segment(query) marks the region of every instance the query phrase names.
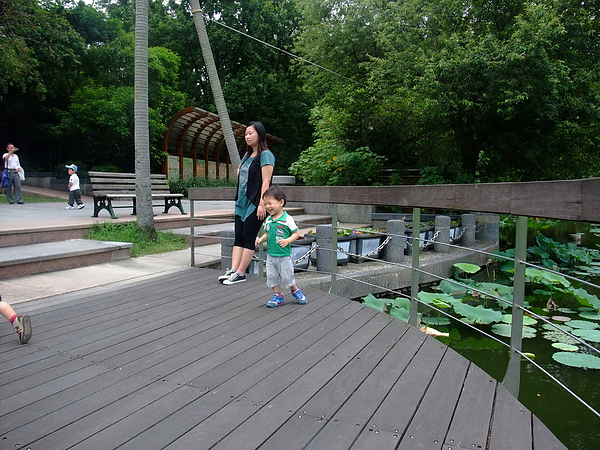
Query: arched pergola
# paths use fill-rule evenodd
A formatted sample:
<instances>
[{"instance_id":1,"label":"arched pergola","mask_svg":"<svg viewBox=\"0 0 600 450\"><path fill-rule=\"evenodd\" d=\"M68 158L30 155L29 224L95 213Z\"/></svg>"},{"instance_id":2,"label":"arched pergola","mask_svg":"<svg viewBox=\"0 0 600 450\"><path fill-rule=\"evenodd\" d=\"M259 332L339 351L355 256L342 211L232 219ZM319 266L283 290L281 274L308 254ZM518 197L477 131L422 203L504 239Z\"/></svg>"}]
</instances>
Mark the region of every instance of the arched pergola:
<instances>
[{"instance_id":1,"label":"arched pergola","mask_svg":"<svg viewBox=\"0 0 600 450\"><path fill-rule=\"evenodd\" d=\"M193 176L200 176L209 177L209 165L214 162L216 178L222 178L221 169L221 164L225 164L225 178L230 179L232 175L231 166L221 127L221 123L217 114L195 107L188 107L176 113L169 122L163 140L163 151L173 156L177 156L179 161L179 179L184 177L184 158L192 158ZM245 125L232 121L231 123L238 148L245 148L244 139ZM272 148L279 143L283 143L283 139L267 134L268 148ZM204 174L197 174L198 159L204 162ZM168 157L163 164L163 172L168 175Z\"/></svg>"}]
</instances>

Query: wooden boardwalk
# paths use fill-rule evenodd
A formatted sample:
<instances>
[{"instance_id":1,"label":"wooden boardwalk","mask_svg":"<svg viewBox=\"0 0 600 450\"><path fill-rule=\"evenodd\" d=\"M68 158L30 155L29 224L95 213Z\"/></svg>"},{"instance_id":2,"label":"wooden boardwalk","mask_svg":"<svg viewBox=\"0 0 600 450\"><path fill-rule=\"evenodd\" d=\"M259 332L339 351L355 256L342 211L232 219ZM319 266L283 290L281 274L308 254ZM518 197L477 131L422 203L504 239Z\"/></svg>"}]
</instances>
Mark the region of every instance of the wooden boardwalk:
<instances>
[{"instance_id":1,"label":"wooden boardwalk","mask_svg":"<svg viewBox=\"0 0 600 450\"><path fill-rule=\"evenodd\" d=\"M111 287L97 288L19 305L19 312L31 313L35 333L29 345L20 345L9 325L0 327L0 449L40 449L298 449L558 449L565 448L544 425L487 374L454 351L414 328L360 304L322 292L306 292L309 302L305 307L290 303L271 310L264 306L270 295L262 280L252 276L247 283L228 287L216 282L217 271L192 268L168 275Z\"/></svg>"}]
</instances>

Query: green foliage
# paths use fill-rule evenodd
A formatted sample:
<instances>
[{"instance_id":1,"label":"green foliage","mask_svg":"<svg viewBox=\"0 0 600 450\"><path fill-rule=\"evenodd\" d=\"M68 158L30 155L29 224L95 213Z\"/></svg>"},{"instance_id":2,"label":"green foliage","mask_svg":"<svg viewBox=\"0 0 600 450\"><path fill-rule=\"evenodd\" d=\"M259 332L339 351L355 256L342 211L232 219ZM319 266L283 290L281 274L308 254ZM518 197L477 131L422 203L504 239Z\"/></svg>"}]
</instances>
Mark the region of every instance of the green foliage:
<instances>
[{"instance_id":1,"label":"green foliage","mask_svg":"<svg viewBox=\"0 0 600 450\"><path fill-rule=\"evenodd\" d=\"M223 179L213 179L213 180L200 177L192 177L194 178L182 179L169 179L169 186L172 193L180 193L187 197L189 188L214 187L232 187L236 186L235 181L230 181Z\"/></svg>"},{"instance_id":2,"label":"green foliage","mask_svg":"<svg viewBox=\"0 0 600 450\"><path fill-rule=\"evenodd\" d=\"M188 247L188 241L186 237L163 231L156 231L157 235L157 240L152 240L150 234L139 229L136 222L131 223L111 223L95 224L85 238L90 239L106 241L127 242L132 243L131 256L135 257L184 249Z\"/></svg>"},{"instance_id":3,"label":"green foliage","mask_svg":"<svg viewBox=\"0 0 600 450\"><path fill-rule=\"evenodd\" d=\"M300 158L289 169L291 173L295 175L302 181L308 185L340 186L345 185L371 185L383 168L385 158L374 153L367 147L358 148L350 151L343 148L340 144L322 139L318 139L314 145L300 154Z\"/></svg>"}]
</instances>

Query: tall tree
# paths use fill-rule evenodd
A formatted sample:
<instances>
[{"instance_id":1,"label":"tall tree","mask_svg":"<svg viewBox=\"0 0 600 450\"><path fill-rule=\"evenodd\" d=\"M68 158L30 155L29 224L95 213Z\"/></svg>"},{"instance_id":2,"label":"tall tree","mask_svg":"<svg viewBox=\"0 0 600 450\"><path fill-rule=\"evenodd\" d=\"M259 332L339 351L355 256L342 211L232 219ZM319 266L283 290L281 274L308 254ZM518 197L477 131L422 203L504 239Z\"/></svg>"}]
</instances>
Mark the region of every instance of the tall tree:
<instances>
[{"instance_id":1,"label":"tall tree","mask_svg":"<svg viewBox=\"0 0 600 450\"><path fill-rule=\"evenodd\" d=\"M153 241L158 237L155 229L152 203L150 169L148 95L148 0L136 0L135 54L135 81L134 85L135 97L135 161L136 183L137 219L138 229L142 230L149 235Z\"/></svg>"},{"instance_id":2,"label":"tall tree","mask_svg":"<svg viewBox=\"0 0 600 450\"><path fill-rule=\"evenodd\" d=\"M208 38L204 22L204 16L199 4L199 0L190 0L195 23L208 75L221 125L221 129L224 136L231 164L237 168L240 164L240 158L224 96Z\"/></svg>"}]
</instances>

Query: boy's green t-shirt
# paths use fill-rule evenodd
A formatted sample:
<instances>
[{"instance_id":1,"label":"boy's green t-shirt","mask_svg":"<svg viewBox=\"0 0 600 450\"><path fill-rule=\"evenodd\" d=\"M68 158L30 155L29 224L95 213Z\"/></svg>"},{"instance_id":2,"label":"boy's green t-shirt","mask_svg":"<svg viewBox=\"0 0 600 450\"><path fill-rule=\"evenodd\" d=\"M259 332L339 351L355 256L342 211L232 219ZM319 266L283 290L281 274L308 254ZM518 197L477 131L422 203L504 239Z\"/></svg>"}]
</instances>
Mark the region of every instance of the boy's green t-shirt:
<instances>
[{"instance_id":1,"label":"boy's green t-shirt","mask_svg":"<svg viewBox=\"0 0 600 450\"><path fill-rule=\"evenodd\" d=\"M283 215L279 218L274 220L272 216L268 216L265 220L264 225L265 232L267 233L267 253L272 256L279 257L292 255L292 249L290 244L283 248L278 243L279 240L286 239L290 237L298 229L293 218L288 213L284 211Z\"/></svg>"}]
</instances>

